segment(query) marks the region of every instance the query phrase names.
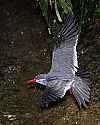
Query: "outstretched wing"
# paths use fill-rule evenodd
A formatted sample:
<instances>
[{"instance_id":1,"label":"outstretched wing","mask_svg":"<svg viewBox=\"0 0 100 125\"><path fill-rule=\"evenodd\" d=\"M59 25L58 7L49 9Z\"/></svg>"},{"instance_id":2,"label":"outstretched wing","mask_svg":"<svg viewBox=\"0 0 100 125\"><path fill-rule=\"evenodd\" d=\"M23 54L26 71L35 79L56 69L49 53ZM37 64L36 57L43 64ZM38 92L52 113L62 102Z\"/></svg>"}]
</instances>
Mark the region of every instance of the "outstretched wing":
<instances>
[{"instance_id":1,"label":"outstretched wing","mask_svg":"<svg viewBox=\"0 0 100 125\"><path fill-rule=\"evenodd\" d=\"M59 98L56 91L54 89L50 88L48 88L48 90L47 88L41 98L40 103L40 104L42 108L48 108L48 105L51 103L49 102L53 102L57 101L58 97Z\"/></svg>"},{"instance_id":2,"label":"outstretched wing","mask_svg":"<svg viewBox=\"0 0 100 125\"><path fill-rule=\"evenodd\" d=\"M53 80L49 82L48 85L47 89L46 89L41 98L41 107L45 108L49 106L48 105L52 102L53 102L57 101L59 98L63 98L66 92L70 87L70 84L67 84L65 83L69 81L61 80Z\"/></svg>"},{"instance_id":3,"label":"outstretched wing","mask_svg":"<svg viewBox=\"0 0 100 125\"><path fill-rule=\"evenodd\" d=\"M61 30L58 34L58 40L59 46L57 47L56 45L53 51L52 64L51 69L49 73L50 76L54 75L60 77L69 79L73 77L74 74L75 76L75 67L78 67L77 60L76 43L77 45L77 30L74 16L70 15L67 15L64 26L63 26Z\"/></svg>"}]
</instances>

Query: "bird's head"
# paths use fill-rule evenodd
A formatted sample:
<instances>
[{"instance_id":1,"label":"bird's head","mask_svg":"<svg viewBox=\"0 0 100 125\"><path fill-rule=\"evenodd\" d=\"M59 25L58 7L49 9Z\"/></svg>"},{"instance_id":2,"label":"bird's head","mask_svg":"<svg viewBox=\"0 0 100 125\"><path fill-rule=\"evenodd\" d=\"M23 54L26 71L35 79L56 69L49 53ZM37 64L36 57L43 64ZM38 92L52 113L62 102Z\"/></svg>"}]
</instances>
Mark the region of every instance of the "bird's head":
<instances>
[{"instance_id":1,"label":"bird's head","mask_svg":"<svg viewBox=\"0 0 100 125\"><path fill-rule=\"evenodd\" d=\"M28 88L32 88L32 92L35 93L37 93L41 91L39 90L44 90L47 85L47 83L46 79L42 78L33 78L35 79L28 80L27 83L30 87Z\"/></svg>"},{"instance_id":2,"label":"bird's head","mask_svg":"<svg viewBox=\"0 0 100 125\"><path fill-rule=\"evenodd\" d=\"M30 79L32 80L28 80L27 83L30 84L35 84L40 83L38 84L45 85L45 87L47 83L46 79Z\"/></svg>"}]
</instances>

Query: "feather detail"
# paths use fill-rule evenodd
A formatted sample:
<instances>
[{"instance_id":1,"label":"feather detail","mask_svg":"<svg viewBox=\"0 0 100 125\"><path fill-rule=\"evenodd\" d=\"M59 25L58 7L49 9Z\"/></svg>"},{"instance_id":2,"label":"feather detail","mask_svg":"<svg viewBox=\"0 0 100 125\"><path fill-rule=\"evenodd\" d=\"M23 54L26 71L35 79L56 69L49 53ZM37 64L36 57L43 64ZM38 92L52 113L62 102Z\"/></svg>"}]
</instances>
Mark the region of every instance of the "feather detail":
<instances>
[{"instance_id":1,"label":"feather detail","mask_svg":"<svg viewBox=\"0 0 100 125\"><path fill-rule=\"evenodd\" d=\"M71 87L72 91L73 94L78 103L80 108L81 108L82 104L85 108L86 106L86 102L89 102L90 94L89 90L90 90L87 82L85 81L83 82L81 78L76 76L73 82Z\"/></svg>"}]
</instances>

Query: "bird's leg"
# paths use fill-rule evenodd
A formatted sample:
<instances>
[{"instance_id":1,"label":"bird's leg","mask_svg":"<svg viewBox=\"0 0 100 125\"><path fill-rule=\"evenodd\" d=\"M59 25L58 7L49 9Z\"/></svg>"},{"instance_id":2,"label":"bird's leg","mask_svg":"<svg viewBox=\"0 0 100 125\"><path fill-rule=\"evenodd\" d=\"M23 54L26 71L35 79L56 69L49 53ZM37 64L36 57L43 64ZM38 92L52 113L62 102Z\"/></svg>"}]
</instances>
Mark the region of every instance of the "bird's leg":
<instances>
[{"instance_id":1,"label":"bird's leg","mask_svg":"<svg viewBox=\"0 0 100 125\"><path fill-rule=\"evenodd\" d=\"M35 93L39 93L40 91L40 89L35 88L31 90L33 91L31 92Z\"/></svg>"},{"instance_id":2,"label":"bird's leg","mask_svg":"<svg viewBox=\"0 0 100 125\"><path fill-rule=\"evenodd\" d=\"M69 89L70 95L73 95L72 88Z\"/></svg>"}]
</instances>

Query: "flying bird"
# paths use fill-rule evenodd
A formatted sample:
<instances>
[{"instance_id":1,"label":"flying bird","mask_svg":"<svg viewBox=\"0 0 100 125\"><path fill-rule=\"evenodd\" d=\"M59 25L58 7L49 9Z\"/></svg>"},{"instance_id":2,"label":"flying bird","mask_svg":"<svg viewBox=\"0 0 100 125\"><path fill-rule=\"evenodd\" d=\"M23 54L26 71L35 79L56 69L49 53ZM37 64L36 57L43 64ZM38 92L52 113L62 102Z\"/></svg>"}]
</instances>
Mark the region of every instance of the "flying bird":
<instances>
[{"instance_id":1,"label":"flying bird","mask_svg":"<svg viewBox=\"0 0 100 125\"><path fill-rule=\"evenodd\" d=\"M76 46L77 47L78 34L76 22L74 15L67 14L66 17L64 24L61 29L57 35L56 45L54 47L52 55L52 63L50 71L46 74L41 74L36 76L34 79L30 80L27 81L28 84L36 84L38 83L47 87L45 89L40 101L41 103L41 107L47 108L50 103L53 102L57 101L58 99L63 98L68 90L71 91L71 92L75 98L79 106L80 107L84 106L84 107L88 106L86 104L86 102L89 102L90 94L90 90L87 79L86 79L80 75L77 74L79 68L78 66Z\"/></svg>"}]
</instances>

